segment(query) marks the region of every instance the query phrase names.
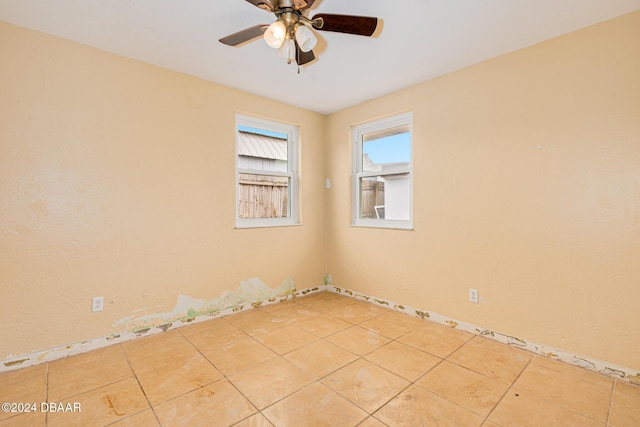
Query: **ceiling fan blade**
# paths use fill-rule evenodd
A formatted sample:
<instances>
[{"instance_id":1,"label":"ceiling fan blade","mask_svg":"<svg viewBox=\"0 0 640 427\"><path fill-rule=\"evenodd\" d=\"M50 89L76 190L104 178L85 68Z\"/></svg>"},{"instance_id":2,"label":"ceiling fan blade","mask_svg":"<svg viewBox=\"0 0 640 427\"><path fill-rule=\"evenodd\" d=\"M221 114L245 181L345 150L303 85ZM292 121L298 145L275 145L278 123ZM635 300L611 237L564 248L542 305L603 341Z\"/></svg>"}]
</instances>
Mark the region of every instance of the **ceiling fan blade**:
<instances>
[{"instance_id":1,"label":"ceiling fan blade","mask_svg":"<svg viewBox=\"0 0 640 427\"><path fill-rule=\"evenodd\" d=\"M353 34L367 36L371 36L375 31L378 23L378 19L374 17L358 16L331 14L318 14L313 17L314 24L313 27L319 30ZM318 20L322 21L317 25L314 22Z\"/></svg>"},{"instance_id":2,"label":"ceiling fan blade","mask_svg":"<svg viewBox=\"0 0 640 427\"><path fill-rule=\"evenodd\" d=\"M307 9L311 7L315 1L316 0L294 0L293 3L295 7L299 10L303 10Z\"/></svg>"},{"instance_id":3,"label":"ceiling fan blade","mask_svg":"<svg viewBox=\"0 0 640 427\"><path fill-rule=\"evenodd\" d=\"M263 24L261 25L257 25L240 31L222 38L218 40L224 44L231 46L237 46L243 43L262 36L268 27L268 25Z\"/></svg>"},{"instance_id":4,"label":"ceiling fan blade","mask_svg":"<svg viewBox=\"0 0 640 427\"><path fill-rule=\"evenodd\" d=\"M298 45L297 41L296 43L296 61L299 66L304 65L314 60L315 60L315 56L312 50L308 52L303 52Z\"/></svg>"},{"instance_id":5,"label":"ceiling fan blade","mask_svg":"<svg viewBox=\"0 0 640 427\"><path fill-rule=\"evenodd\" d=\"M271 0L245 0L253 5L267 11L272 12L273 12L274 8Z\"/></svg>"}]
</instances>

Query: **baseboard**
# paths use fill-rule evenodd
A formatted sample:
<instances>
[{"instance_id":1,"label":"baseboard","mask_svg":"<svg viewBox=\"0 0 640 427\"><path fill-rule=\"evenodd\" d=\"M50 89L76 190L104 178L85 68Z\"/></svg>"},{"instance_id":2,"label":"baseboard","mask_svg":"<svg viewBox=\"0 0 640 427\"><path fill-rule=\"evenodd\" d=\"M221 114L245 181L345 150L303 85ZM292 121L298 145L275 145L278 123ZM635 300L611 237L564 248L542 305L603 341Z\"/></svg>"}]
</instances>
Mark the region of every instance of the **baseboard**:
<instances>
[{"instance_id":1,"label":"baseboard","mask_svg":"<svg viewBox=\"0 0 640 427\"><path fill-rule=\"evenodd\" d=\"M619 366L600 360L551 347L522 338L513 336L447 317L434 312L421 309L398 303L385 299L367 295L344 288L332 285L326 285L324 290L353 298L434 322L463 331L486 337L502 343L523 349L545 357L560 361L627 382L640 385L640 371Z\"/></svg>"},{"instance_id":2,"label":"baseboard","mask_svg":"<svg viewBox=\"0 0 640 427\"><path fill-rule=\"evenodd\" d=\"M178 320L154 326L139 327L129 331L116 333L86 341L67 344L57 347L6 358L0 365L0 372L15 370L83 353L147 336L153 335L184 326L225 316L251 310L258 307L274 304L326 290L325 285L299 290L293 290L282 295L266 299L259 299L248 301L243 301L237 305L219 310L207 311L203 314L190 317L183 317Z\"/></svg>"}]
</instances>

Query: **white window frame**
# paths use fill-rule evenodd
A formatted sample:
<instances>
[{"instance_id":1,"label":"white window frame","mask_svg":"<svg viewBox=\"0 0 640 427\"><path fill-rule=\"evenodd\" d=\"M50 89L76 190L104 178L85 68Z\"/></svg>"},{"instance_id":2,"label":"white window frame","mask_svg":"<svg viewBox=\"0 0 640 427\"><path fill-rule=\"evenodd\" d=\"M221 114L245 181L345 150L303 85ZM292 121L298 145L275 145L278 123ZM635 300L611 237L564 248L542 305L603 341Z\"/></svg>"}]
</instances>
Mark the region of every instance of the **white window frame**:
<instances>
[{"instance_id":1,"label":"white window frame","mask_svg":"<svg viewBox=\"0 0 640 427\"><path fill-rule=\"evenodd\" d=\"M277 122L237 113L235 132L236 138L235 161L235 195L236 228L274 227L299 225L299 219L298 167L298 140L299 130L297 126ZM289 186L288 215L282 218L241 218L239 206L239 177L241 173L274 176L289 177ZM246 169L238 167L238 130L241 125L262 130L275 132L287 135L288 142L287 159L287 172L263 170Z\"/></svg>"},{"instance_id":2,"label":"white window frame","mask_svg":"<svg viewBox=\"0 0 640 427\"><path fill-rule=\"evenodd\" d=\"M413 230L413 225L413 112L408 112L358 125L352 126L353 160L352 201L352 226ZM391 171L385 173L385 175L392 175L409 174L409 220L393 220L360 218L360 184L362 178L381 176L380 171L363 171L363 137L367 134L393 129L402 126L408 126L410 130L410 161L409 166L396 168Z\"/></svg>"}]
</instances>

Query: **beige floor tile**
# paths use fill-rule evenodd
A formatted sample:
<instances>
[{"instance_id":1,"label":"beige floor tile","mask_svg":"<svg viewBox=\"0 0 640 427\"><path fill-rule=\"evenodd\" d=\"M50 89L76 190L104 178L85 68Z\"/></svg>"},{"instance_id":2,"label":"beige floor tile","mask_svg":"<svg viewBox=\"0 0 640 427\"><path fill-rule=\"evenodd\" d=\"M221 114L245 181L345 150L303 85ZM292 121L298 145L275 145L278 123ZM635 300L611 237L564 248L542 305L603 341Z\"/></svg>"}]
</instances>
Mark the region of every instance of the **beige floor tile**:
<instances>
[{"instance_id":1,"label":"beige floor tile","mask_svg":"<svg viewBox=\"0 0 640 427\"><path fill-rule=\"evenodd\" d=\"M295 323L296 326L319 337L326 337L333 334L348 328L352 326L352 324L325 314L318 314L320 315Z\"/></svg>"},{"instance_id":2,"label":"beige floor tile","mask_svg":"<svg viewBox=\"0 0 640 427\"><path fill-rule=\"evenodd\" d=\"M162 333L126 342L121 345L131 366L135 372L146 369L153 370L161 369L168 365L172 365L179 364L181 360L192 355L195 349L184 336L176 330L171 330Z\"/></svg>"},{"instance_id":3,"label":"beige floor tile","mask_svg":"<svg viewBox=\"0 0 640 427\"><path fill-rule=\"evenodd\" d=\"M326 341L320 340L286 354L284 358L291 362L305 372L317 378L321 378L342 367L356 360L357 356L352 353L345 350L340 347Z\"/></svg>"},{"instance_id":4,"label":"beige floor tile","mask_svg":"<svg viewBox=\"0 0 640 427\"><path fill-rule=\"evenodd\" d=\"M228 322L225 318L210 319L210 320L200 322L176 329L180 334L187 338L197 335L204 334L212 340L216 340L223 339L228 336L231 336L237 333L241 330Z\"/></svg>"},{"instance_id":5,"label":"beige floor tile","mask_svg":"<svg viewBox=\"0 0 640 427\"><path fill-rule=\"evenodd\" d=\"M339 346L353 353L361 356L369 353L390 342L390 339L387 338L374 332L357 326L354 326L350 328L337 333L326 338L326 340Z\"/></svg>"},{"instance_id":6,"label":"beige floor tile","mask_svg":"<svg viewBox=\"0 0 640 427\"><path fill-rule=\"evenodd\" d=\"M410 384L410 382L367 361L360 359L344 367L321 380L321 382L340 394L361 408L370 413L374 412Z\"/></svg>"},{"instance_id":7,"label":"beige floor tile","mask_svg":"<svg viewBox=\"0 0 640 427\"><path fill-rule=\"evenodd\" d=\"M215 335L206 332L190 335L185 337L198 351L205 353L217 351L221 348L232 346L237 342L241 342L246 339L252 340L246 333L230 325L233 330L229 330L229 334L224 334L222 333Z\"/></svg>"},{"instance_id":8,"label":"beige floor tile","mask_svg":"<svg viewBox=\"0 0 640 427\"><path fill-rule=\"evenodd\" d=\"M531 361L530 366L534 367L538 366L550 372L554 372L563 375L569 376L575 379L587 382L597 386L602 386L611 388L613 384L613 379L577 366L573 366L567 363L562 362L545 357L535 355Z\"/></svg>"},{"instance_id":9,"label":"beige floor tile","mask_svg":"<svg viewBox=\"0 0 640 427\"><path fill-rule=\"evenodd\" d=\"M285 322L295 323L314 318L322 313L314 309L304 305L300 304L296 304L288 307L283 308L282 310L275 311L271 313L281 321L287 321Z\"/></svg>"},{"instance_id":10,"label":"beige floor tile","mask_svg":"<svg viewBox=\"0 0 640 427\"><path fill-rule=\"evenodd\" d=\"M426 321L424 325L412 330L398 339L398 341L441 358L445 358L473 337L473 335L431 322Z\"/></svg>"},{"instance_id":11,"label":"beige floor tile","mask_svg":"<svg viewBox=\"0 0 640 427\"><path fill-rule=\"evenodd\" d=\"M634 385L625 383L620 381L616 381L611 406L611 410L609 420L609 425L613 427L634 426L640 426L640 385Z\"/></svg>"},{"instance_id":12,"label":"beige floor tile","mask_svg":"<svg viewBox=\"0 0 640 427\"><path fill-rule=\"evenodd\" d=\"M159 425L155 415L151 409L149 409L124 419L123 420L110 425L110 427L158 427Z\"/></svg>"},{"instance_id":13,"label":"beige floor tile","mask_svg":"<svg viewBox=\"0 0 640 427\"><path fill-rule=\"evenodd\" d=\"M116 382L134 375L119 344L92 351L49 363L48 392L49 401L57 401Z\"/></svg>"},{"instance_id":14,"label":"beige floor tile","mask_svg":"<svg viewBox=\"0 0 640 427\"><path fill-rule=\"evenodd\" d=\"M245 335L234 340L230 340L227 344L219 347L201 349L203 355L219 370L227 376L239 371L250 367L276 357L278 355L251 337Z\"/></svg>"},{"instance_id":15,"label":"beige floor tile","mask_svg":"<svg viewBox=\"0 0 640 427\"><path fill-rule=\"evenodd\" d=\"M312 376L304 372L291 363L282 358L278 357L246 369L235 374L229 377L229 380L255 405L260 409L264 408L300 389L314 381Z\"/></svg>"},{"instance_id":16,"label":"beige floor tile","mask_svg":"<svg viewBox=\"0 0 640 427\"><path fill-rule=\"evenodd\" d=\"M365 356L365 359L386 369L410 381L414 381L427 372L443 360L442 359L407 345L394 341Z\"/></svg>"},{"instance_id":17,"label":"beige floor tile","mask_svg":"<svg viewBox=\"0 0 640 427\"><path fill-rule=\"evenodd\" d=\"M470 369L474 371L510 384L517 378L527 365L533 356L531 353L491 340L481 337L477 337L466 344L447 359L448 361Z\"/></svg>"},{"instance_id":18,"label":"beige floor tile","mask_svg":"<svg viewBox=\"0 0 640 427\"><path fill-rule=\"evenodd\" d=\"M193 353L184 357L176 363L166 364L158 369L148 369L136 370L136 375L146 394L152 406L176 397L191 391L222 378L222 374L204 357L193 349Z\"/></svg>"},{"instance_id":19,"label":"beige floor tile","mask_svg":"<svg viewBox=\"0 0 640 427\"><path fill-rule=\"evenodd\" d=\"M38 365L20 369L0 373L0 384L2 384L3 388L29 379L47 374L47 363L43 363Z\"/></svg>"},{"instance_id":20,"label":"beige floor tile","mask_svg":"<svg viewBox=\"0 0 640 427\"><path fill-rule=\"evenodd\" d=\"M47 381L46 370L37 369L23 372L19 377L23 380L17 381L17 375L13 374L13 379L12 383L7 385L0 383L0 403L15 403L16 407L12 409L8 412L0 411L0 421L6 420L18 416L19 412L10 412L13 410L18 411L17 403L36 403L36 409L39 410L40 403L46 401L47 391Z\"/></svg>"},{"instance_id":21,"label":"beige floor tile","mask_svg":"<svg viewBox=\"0 0 640 427\"><path fill-rule=\"evenodd\" d=\"M255 335L254 338L276 353L281 355L289 352L318 340L318 337L312 334L294 326L286 326L281 328Z\"/></svg>"},{"instance_id":22,"label":"beige floor tile","mask_svg":"<svg viewBox=\"0 0 640 427\"><path fill-rule=\"evenodd\" d=\"M454 364L444 361L416 382L415 384L437 395L469 410L485 418L499 401L508 389L509 385Z\"/></svg>"},{"instance_id":23,"label":"beige floor tile","mask_svg":"<svg viewBox=\"0 0 640 427\"><path fill-rule=\"evenodd\" d=\"M245 398L226 380L220 380L154 407L157 416L163 426L185 425L194 426L210 426L214 425L225 426L231 425L251 415L256 412L255 407Z\"/></svg>"},{"instance_id":24,"label":"beige floor tile","mask_svg":"<svg viewBox=\"0 0 640 427\"><path fill-rule=\"evenodd\" d=\"M516 426L527 427L553 426L572 427L603 427L605 423L600 423L588 417L569 410L539 397L533 393L513 387L508 392L491 414L488 420L504 427Z\"/></svg>"},{"instance_id":25,"label":"beige floor tile","mask_svg":"<svg viewBox=\"0 0 640 427\"><path fill-rule=\"evenodd\" d=\"M395 339L420 326L424 326L425 321L408 315L403 313L393 311L389 311L362 323L359 326L373 331L389 338Z\"/></svg>"},{"instance_id":26,"label":"beige floor tile","mask_svg":"<svg viewBox=\"0 0 640 427\"><path fill-rule=\"evenodd\" d=\"M273 427L273 425L265 416L260 413L256 413L256 414L238 423L233 425L233 427Z\"/></svg>"},{"instance_id":27,"label":"beige floor tile","mask_svg":"<svg viewBox=\"0 0 640 427\"><path fill-rule=\"evenodd\" d=\"M358 324L364 322L384 313L388 311L387 309L381 308L369 303L358 301L356 303L336 308L331 309L326 313L330 315L353 324Z\"/></svg>"},{"instance_id":28,"label":"beige floor tile","mask_svg":"<svg viewBox=\"0 0 640 427\"><path fill-rule=\"evenodd\" d=\"M74 426L105 425L116 422L149 408L147 401L135 378L127 378L125 380L83 393L61 403L80 403L82 412L49 412L47 423L49 427L64 426Z\"/></svg>"},{"instance_id":29,"label":"beige floor tile","mask_svg":"<svg viewBox=\"0 0 640 427\"><path fill-rule=\"evenodd\" d=\"M383 423L372 416L363 421L360 425L359 423L357 427L386 427L386 424Z\"/></svg>"},{"instance_id":30,"label":"beige floor tile","mask_svg":"<svg viewBox=\"0 0 640 427\"><path fill-rule=\"evenodd\" d=\"M245 313L236 314L228 317L228 322L232 325L237 327L249 335L253 335L266 332L277 329L292 323L292 321L278 317L266 311L259 309L255 310L251 310Z\"/></svg>"},{"instance_id":31,"label":"beige floor tile","mask_svg":"<svg viewBox=\"0 0 640 427\"><path fill-rule=\"evenodd\" d=\"M447 400L416 386L411 386L380 409L374 416L389 426L400 427L431 426L471 427L482 425L483 418ZM518 424L509 424L513 426Z\"/></svg>"},{"instance_id":32,"label":"beige floor tile","mask_svg":"<svg viewBox=\"0 0 640 427\"><path fill-rule=\"evenodd\" d=\"M613 389L613 380L596 374L581 370L576 374L567 373L566 366L558 362L546 360L537 356L527 367L515 383L515 388L533 393L542 398L553 402L570 410L588 416L601 423L606 422Z\"/></svg>"},{"instance_id":33,"label":"beige floor tile","mask_svg":"<svg viewBox=\"0 0 640 427\"><path fill-rule=\"evenodd\" d=\"M348 427L355 426L369 415L329 388L319 383L315 383L295 393L263 411L264 415L277 426L317 426L336 427L343 426Z\"/></svg>"},{"instance_id":34,"label":"beige floor tile","mask_svg":"<svg viewBox=\"0 0 640 427\"><path fill-rule=\"evenodd\" d=\"M10 416L6 418L0 418L0 426L5 427L46 427L46 414L40 411L40 402L35 402L37 407L37 411L35 412L16 414L9 413L4 415Z\"/></svg>"}]
</instances>

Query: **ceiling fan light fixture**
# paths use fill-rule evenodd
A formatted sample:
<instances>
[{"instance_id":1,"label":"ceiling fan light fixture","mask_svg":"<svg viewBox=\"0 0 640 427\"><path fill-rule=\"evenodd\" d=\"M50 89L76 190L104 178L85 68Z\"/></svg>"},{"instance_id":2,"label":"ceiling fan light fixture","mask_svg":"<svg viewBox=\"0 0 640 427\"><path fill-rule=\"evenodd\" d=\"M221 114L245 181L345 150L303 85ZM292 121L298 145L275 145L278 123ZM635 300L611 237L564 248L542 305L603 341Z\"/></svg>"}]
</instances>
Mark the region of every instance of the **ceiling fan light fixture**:
<instances>
[{"instance_id":1,"label":"ceiling fan light fixture","mask_svg":"<svg viewBox=\"0 0 640 427\"><path fill-rule=\"evenodd\" d=\"M287 29L285 25L282 21L278 20L269 25L267 29L264 34L264 39L267 44L271 47L275 49L280 48L285 40L287 33Z\"/></svg>"},{"instance_id":2,"label":"ceiling fan light fixture","mask_svg":"<svg viewBox=\"0 0 640 427\"><path fill-rule=\"evenodd\" d=\"M295 29L295 36L298 44L300 48L303 52L308 52L312 50L316 46L317 42L317 38L313 33L307 26L303 25L297 25Z\"/></svg>"},{"instance_id":3,"label":"ceiling fan light fixture","mask_svg":"<svg viewBox=\"0 0 640 427\"><path fill-rule=\"evenodd\" d=\"M279 56L287 60L288 63L295 59L296 53L296 48L295 41L291 38L286 38L279 50Z\"/></svg>"}]
</instances>

